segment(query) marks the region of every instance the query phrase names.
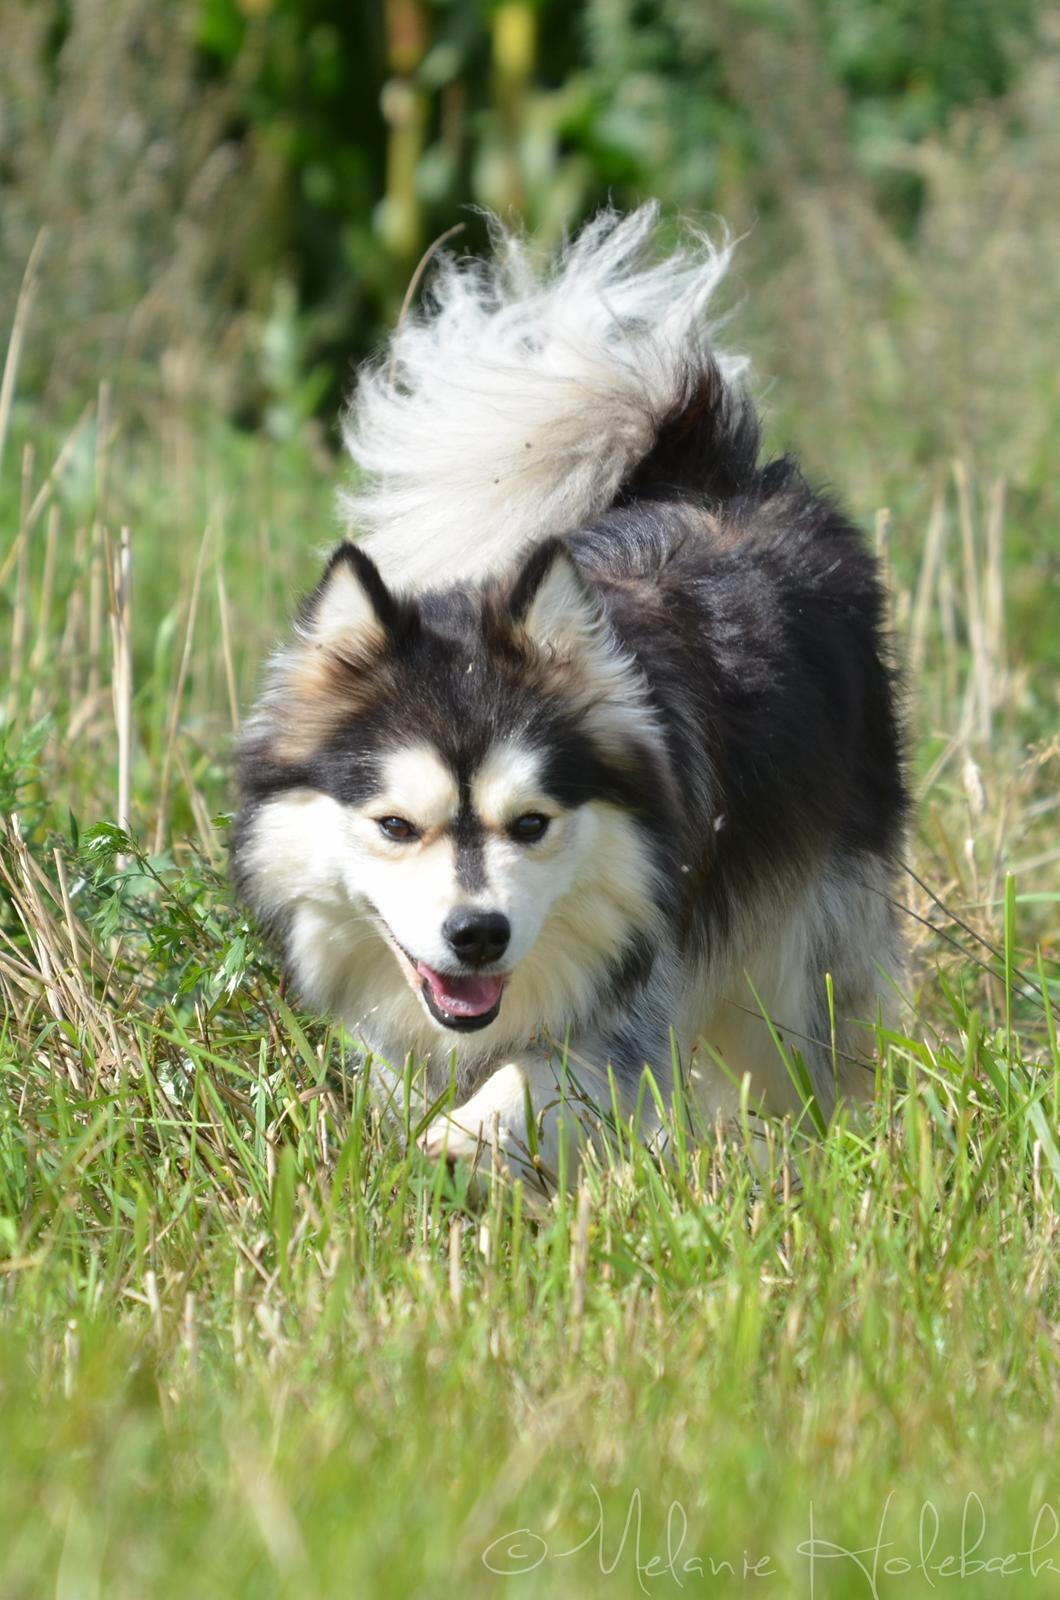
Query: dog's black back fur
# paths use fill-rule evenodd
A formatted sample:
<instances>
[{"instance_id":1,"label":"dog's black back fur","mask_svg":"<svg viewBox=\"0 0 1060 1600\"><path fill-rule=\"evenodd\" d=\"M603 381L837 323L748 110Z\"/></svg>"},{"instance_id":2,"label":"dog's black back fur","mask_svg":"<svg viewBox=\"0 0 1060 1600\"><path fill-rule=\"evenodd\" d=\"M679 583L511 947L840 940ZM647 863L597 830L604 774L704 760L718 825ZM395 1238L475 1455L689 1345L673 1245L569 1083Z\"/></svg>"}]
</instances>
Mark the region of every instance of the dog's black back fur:
<instances>
[{"instance_id":1,"label":"dog's black back fur","mask_svg":"<svg viewBox=\"0 0 1060 1600\"><path fill-rule=\"evenodd\" d=\"M689 896L683 911L690 933L702 939L737 905L742 886L766 866L783 882L824 853L894 857L908 813L897 683L886 627L886 599L865 537L826 496L813 492L789 457L758 465L758 426L749 403L730 394L710 370L689 388L688 414L672 416L612 512L568 538L571 554L605 600L616 635L641 664L669 741L675 772L712 775L711 818L697 818L697 784L689 777ZM704 821L715 847L705 855L691 841L704 838Z\"/></svg>"}]
</instances>

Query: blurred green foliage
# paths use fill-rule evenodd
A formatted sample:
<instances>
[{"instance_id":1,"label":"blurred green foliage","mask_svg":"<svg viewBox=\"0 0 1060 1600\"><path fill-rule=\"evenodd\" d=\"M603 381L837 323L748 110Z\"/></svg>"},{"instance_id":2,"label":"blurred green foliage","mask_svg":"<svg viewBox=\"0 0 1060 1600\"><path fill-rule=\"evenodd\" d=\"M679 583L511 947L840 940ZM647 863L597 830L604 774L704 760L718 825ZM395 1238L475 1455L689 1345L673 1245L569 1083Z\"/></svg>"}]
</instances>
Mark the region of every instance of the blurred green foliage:
<instances>
[{"instance_id":1,"label":"blurred green foliage","mask_svg":"<svg viewBox=\"0 0 1060 1600\"><path fill-rule=\"evenodd\" d=\"M199 0L197 44L216 72L237 85L243 135L262 138L277 152L290 181L289 206L274 241L275 256L293 263L300 303L311 319L311 344L334 367L369 347L381 322L392 320L417 257L471 203L523 219L549 242L608 197L626 205L653 193L686 210L721 213L739 226L777 213L793 185L859 177L890 224L905 235L917 226L923 185L906 158L909 147L942 127L956 108L1004 94L1037 38L1034 0L615 0L331 0Z\"/></svg>"},{"instance_id":2,"label":"blurred green foliage","mask_svg":"<svg viewBox=\"0 0 1060 1600\"><path fill-rule=\"evenodd\" d=\"M432 239L464 217L466 247L480 244L482 225L469 203L523 219L549 243L609 196L622 206L652 193L686 211L722 214L735 229L791 229L791 210L812 187L846 188L900 240L919 229L926 185L914 152L963 110L1003 99L1048 32L1043 7L1028 0L354 0L7 0L0 80L0 313L9 311L36 226L48 221L59 234L56 301L80 319L78 339L67 332L52 384L113 365L114 344L130 377L159 366L167 401L204 390L233 414L290 432L311 412L333 410L353 360L367 353L397 311L415 264Z\"/></svg>"}]
</instances>

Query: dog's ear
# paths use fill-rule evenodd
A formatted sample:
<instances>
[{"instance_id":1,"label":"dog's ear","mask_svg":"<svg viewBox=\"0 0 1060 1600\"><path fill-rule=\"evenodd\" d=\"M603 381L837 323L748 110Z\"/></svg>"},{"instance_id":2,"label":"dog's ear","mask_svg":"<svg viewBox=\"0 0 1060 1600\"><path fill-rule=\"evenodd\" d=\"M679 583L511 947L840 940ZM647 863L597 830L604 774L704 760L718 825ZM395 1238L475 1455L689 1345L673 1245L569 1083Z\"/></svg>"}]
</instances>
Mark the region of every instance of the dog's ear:
<instances>
[{"instance_id":1,"label":"dog's ear","mask_svg":"<svg viewBox=\"0 0 1060 1600\"><path fill-rule=\"evenodd\" d=\"M544 653L564 659L582 659L612 648L606 617L601 603L582 577L567 549L557 538L537 546L524 563L511 590L509 604L512 620L522 635Z\"/></svg>"},{"instance_id":2,"label":"dog's ear","mask_svg":"<svg viewBox=\"0 0 1060 1600\"><path fill-rule=\"evenodd\" d=\"M585 580L564 544L554 539L536 548L525 562L510 593L509 606L516 633L561 667L570 689L585 706L588 727L596 741L619 761L652 736L642 674L635 660L614 634L604 603Z\"/></svg>"},{"instance_id":3,"label":"dog's ear","mask_svg":"<svg viewBox=\"0 0 1060 1600\"><path fill-rule=\"evenodd\" d=\"M384 648L395 639L403 624L408 607L390 592L373 561L353 543L343 542L333 553L318 584L303 606L298 622L298 632L307 643L332 650L361 653Z\"/></svg>"}]
</instances>

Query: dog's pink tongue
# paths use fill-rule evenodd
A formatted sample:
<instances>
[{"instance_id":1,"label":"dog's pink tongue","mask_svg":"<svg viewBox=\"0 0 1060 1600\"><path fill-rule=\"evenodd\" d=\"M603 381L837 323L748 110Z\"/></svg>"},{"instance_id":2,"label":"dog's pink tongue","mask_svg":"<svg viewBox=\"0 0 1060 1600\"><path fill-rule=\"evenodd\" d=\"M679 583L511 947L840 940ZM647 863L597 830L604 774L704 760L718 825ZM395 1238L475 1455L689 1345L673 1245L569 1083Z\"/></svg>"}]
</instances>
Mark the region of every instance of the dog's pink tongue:
<instances>
[{"instance_id":1,"label":"dog's pink tongue","mask_svg":"<svg viewBox=\"0 0 1060 1600\"><path fill-rule=\"evenodd\" d=\"M505 982L504 975L482 976L461 976L438 973L421 961L416 968L430 985L435 1002L453 1016L479 1016L491 1010L499 1001Z\"/></svg>"}]
</instances>

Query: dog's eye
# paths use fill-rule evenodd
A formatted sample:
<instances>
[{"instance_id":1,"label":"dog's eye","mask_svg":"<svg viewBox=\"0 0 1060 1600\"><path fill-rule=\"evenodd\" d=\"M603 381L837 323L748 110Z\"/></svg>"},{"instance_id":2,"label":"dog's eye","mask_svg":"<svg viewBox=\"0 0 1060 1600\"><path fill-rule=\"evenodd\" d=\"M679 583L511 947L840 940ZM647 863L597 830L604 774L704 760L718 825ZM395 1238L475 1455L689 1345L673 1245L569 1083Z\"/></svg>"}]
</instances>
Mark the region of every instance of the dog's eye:
<instances>
[{"instance_id":1,"label":"dog's eye","mask_svg":"<svg viewBox=\"0 0 1060 1600\"><path fill-rule=\"evenodd\" d=\"M521 816L511 823L508 829L510 836L518 842L533 842L540 839L548 829L550 818L538 813L529 813Z\"/></svg>"},{"instance_id":2,"label":"dog's eye","mask_svg":"<svg viewBox=\"0 0 1060 1600\"><path fill-rule=\"evenodd\" d=\"M413 840L419 837L419 833L414 825L405 819L399 817L391 816L378 819L378 826L386 837L397 842L405 842Z\"/></svg>"}]
</instances>

